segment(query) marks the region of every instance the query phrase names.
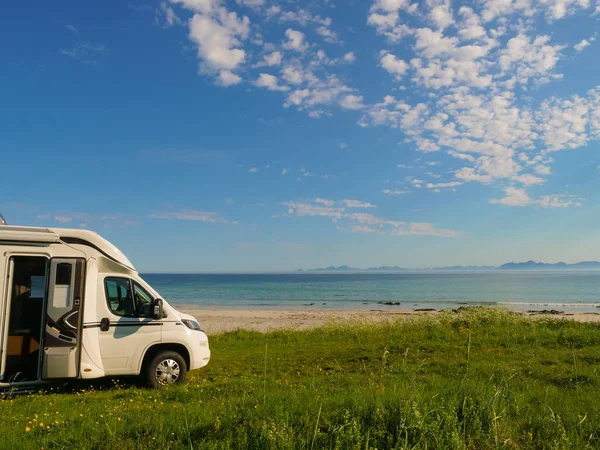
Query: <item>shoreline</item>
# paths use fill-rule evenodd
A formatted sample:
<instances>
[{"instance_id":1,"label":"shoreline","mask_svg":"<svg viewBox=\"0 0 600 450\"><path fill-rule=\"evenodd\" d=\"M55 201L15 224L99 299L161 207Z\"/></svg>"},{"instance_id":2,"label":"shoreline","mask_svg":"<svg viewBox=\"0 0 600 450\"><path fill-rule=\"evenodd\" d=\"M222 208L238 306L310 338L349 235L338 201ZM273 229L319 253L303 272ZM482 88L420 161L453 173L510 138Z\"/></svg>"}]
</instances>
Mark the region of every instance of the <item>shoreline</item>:
<instances>
[{"instance_id":1,"label":"shoreline","mask_svg":"<svg viewBox=\"0 0 600 450\"><path fill-rule=\"evenodd\" d=\"M376 322L383 322L414 317L433 316L440 314L440 310L427 308L416 311L405 309L374 309L370 310L324 309L219 309L184 308L178 310L196 317L202 329L209 334L218 334L239 329L265 332L286 329L304 330L319 327L334 322L344 322L349 323L359 321ZM568 312L557 310L540 309L527 311L512 311L534 319L539 318L548 318L570 320L589 323L600 323L600 312ZM457 308L452 311L459 312L462 308Z\"/></svg>"}]
</instances>

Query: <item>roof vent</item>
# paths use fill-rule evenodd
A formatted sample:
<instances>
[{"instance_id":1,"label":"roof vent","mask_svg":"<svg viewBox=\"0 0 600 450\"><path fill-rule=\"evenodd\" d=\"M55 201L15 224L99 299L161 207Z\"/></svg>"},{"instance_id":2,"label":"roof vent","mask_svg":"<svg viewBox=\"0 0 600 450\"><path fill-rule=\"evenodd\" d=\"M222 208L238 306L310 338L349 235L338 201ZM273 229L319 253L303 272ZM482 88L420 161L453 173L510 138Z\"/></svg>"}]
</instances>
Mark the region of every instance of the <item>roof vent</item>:
<instances>
[{"instance_id":1,"label":"roof vent","mask_svg":"<svg viewBox=\"0 0 600 450\"><path fill-rule=\"evenodd\" d=\"M7 225L6 221L5 220L1 214L0 215L0 225Z\"/></svg>"}]
</instances>

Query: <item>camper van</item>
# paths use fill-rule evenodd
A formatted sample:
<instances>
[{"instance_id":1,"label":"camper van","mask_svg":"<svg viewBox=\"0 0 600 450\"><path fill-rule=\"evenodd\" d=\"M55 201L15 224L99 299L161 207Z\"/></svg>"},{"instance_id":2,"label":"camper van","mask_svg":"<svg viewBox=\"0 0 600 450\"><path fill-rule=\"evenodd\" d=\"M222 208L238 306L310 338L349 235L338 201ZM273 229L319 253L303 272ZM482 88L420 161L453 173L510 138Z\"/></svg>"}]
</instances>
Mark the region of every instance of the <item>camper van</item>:
<instances>
[{"instance_id":1,"label":"camper van","mask_svg":"<svg viewBox=\"0 0 600 450\"><path fill-rule=\"evenodd\" d=\"M108 376L141 375L151 387L179 384L185 379L186 372L206 366L211 358L207 337L194 317L177 311L166 302L141 278L131 262L120 250L97 234L87 230L7 226L0 215L0 389L39 385L53 380L90 379Z\"/></svg>"}]
</instances>

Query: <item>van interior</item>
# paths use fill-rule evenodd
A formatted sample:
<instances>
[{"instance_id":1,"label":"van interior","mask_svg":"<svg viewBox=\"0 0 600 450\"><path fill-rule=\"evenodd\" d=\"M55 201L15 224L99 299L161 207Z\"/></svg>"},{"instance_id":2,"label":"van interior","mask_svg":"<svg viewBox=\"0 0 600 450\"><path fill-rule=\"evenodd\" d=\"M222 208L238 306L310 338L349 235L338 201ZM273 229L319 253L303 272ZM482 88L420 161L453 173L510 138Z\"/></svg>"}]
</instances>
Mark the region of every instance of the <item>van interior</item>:
<instances>
[{"instance_id":1,"label":"van interior","mask_svg":"<svg viewBox=\"0 0 600 450\"><path fill-rule=\"evenodd\" d=\"M44 309L44 302L46 295L48 260L43 257L35 257L18 256L11 258L13 264L13 274L10 286L10 308L7 338L5 369L1 379L5 382L20 382L37 380L40 376L40 348L42 344Z\"/></svg>"}]
</instances>

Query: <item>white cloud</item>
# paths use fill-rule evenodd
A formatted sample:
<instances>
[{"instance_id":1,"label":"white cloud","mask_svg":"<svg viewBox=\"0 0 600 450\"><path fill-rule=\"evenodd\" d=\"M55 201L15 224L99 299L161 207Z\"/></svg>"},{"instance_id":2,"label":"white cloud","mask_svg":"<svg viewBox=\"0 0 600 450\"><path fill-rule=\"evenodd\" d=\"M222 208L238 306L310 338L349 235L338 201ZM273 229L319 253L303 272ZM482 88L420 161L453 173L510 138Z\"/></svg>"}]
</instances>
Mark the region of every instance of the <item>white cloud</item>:
<instances>
[{"instance_id":1,"label":"white cloud","mask_svg":"<svg viewBox=\"0 0 600 450\"><path fill-rule=\"evenodd\" d=\"M127 220L123 217L117 214L102 214L94 213L96 214L81 212L64 212L64 211L57 214L44 214L38 215L36 219L39 221L53 221L62 225L70 224L76 221L79 228L85 228L90 223L96 223L96 226L102 225L107 228L108 224L113 224L118 220L120 220L120 225L124 226L132 224L130 220Z\"/></svg>"},{"instance_id":2,"label":"white cloud","mask_svg":"<svg viewBox=\"0 0 600 450\"><path fill-rule=\"evenodd\" d=\"M589 99L576 96L570 99L560 99L553 97L543 102L542 106L536 115L539 123L538 128L542 140L547 147L547 151L557 151L567 149L572 149L583 146L587 143L589 136L587 130L588 125L591 118L591 114L600 109L600 102L598 98L594 98L596 94L592 91L588 93Z\"/></svg>"},{"instance_id":3,"label":"white cloud","mask_svg":"<svg viewBox=\"0 0 600 450\"><path fill-rule=\"evenodd\" d=\"M238 84L242 81L241 77L228 70L221 70L218 74L217 78L217 82L219 85L227 87L228 86Z\"/></svg>"},{"instance_id":4,"label":"white cloud","mask_svg":"<svg viewBox=\"0 0 600 450\"><path fill-rule=\"evenodd\" d=\"M362 103L363 101L363 97L350 94L343 97L339 102L340 106L344 109L348 109L355 110L362 109L366 106Z\"/></svg>"},{"instance_id":5,"label":"white cloud","mask_svg":"<svg viewBox=\"0 0 600 450\"><path fill-rule=\"evenodd\" d=\"M356 61L356 57L354 53L355 52L349 52L345 54L343 58L345 62L352 63Z\"/></svg>"},{"instance_id":6,"label":"white cloud","mask_svg":"<svg viewBox=\"0 0 600 450\"><path fill-rule=\"evenodd\" d=\"M291 66L285 66L282 71L282 76L284 80L291 84L298 85L302 84L305 80L305 75L300 68L295 67Z\"/></svg>"},{"instance_id":7,"label":"white cloud","mask_svg":"<svg viewBox=\"0 0 600 450\"><path fill-rule=\"evenodd\" d=\"M281 175L285 175L290 171L286 168L283 168L281 172Z\"/></svg>"},{"instance_id":8,"label":"white cloud","mask_svg":"<svg viewBox=\"0 0 600 450\"><path fill-rule=\"evenodd\" d=\"M237 5L242 5L247 6L253 8L259 7L264 5L264 0L236 0Z\"/></svg>"},{"instance_id":9,"label":"white cloud","mask_svg":"<svg viewBox=\"0 0 600 450\"><path fill-rule=\"evenodd\" d=\"M249 173L257 173L258 171L259 170L255 167L251 167L253 168L249 169Z\"/></svg>"},{"instance_id":10,"label":"white cloud","mask_svg":"<svg viewBox=\"0 0 600 450\"><path fill-rule=\"evenodd\" d=\"M72 48L68 49L61 49L61 53L66 56L73 58L85 64L97 64L99 59L107 56L110 54L110 50L103 44L93 44L88 42L84 42L78 44Z\"/></svg>"},{"instance_id":11,"label":"white cloud","mask_svg":"<svg viewBox=\"0 0 600 450\"><path fill-rule=\"evenodd\" d=\"M492 181L492 177L489 175L484 175L476 173L475 169L468 167L464 167L456 172L455 177L458 179L463 180L468 182L473 181L484 183L489 183Z\"/></svg>"},{"instance_id":12,"label":"white cloud","mask_svg":"<svg viewBox=\"0 0 600 450\"><path fill-rule=\"evenodd\" d=\"M343 150L344 149L348 148L348 144L341 142L339 144L339 149Z\"/></svg>"},{"instance_id":13,"label":"white cloud","mask_svg":"<svg viewBox=\"0 0 600 450\"><path fill-rule=\"evenodd\" d=\"M565 46L558 36L549 34L539 18L553 22L591 6L589 0L484 0L469 7L443 0L429 0L420 3L407 0L372 0L367 22L390 42L404 40L401 46L379 51L378 62L391 76L395 88L378 103L369 102L371 96L354 88L343 65L357 60L354 52L320 48L324 39L307 42L307 36L321 36L340 41L330 19L292 5L262 5L260 0L238 0L238 4L253 7L255 15L266 17L268 29L260 18L250 23L250 18L228 11L223 0L171 0L176 4L191 10L190 37L198 46L201 72L215 77L220 85L232 85L246 81L269 90L282 92L284 106L302 111L315 119L331 115L334 109L363 110L358 123L361 127L386 126L399 131L403 151L444 152L457 160L443 173L455 175L447 183L482 183L522 190L527 186L540 185L552 175L554 162L549 156L550 152L579 148L600 137L600 88L569 97L542 98L551 89L538 90L540 84L560 81ZM578 42L574 47L578 52L594 40L593 36ZM416 188L429 186L425 181L415 178L407 182ZM429 183L435 192L445 183ZM277 70L258 70L259 67L271 67ZM264 42L267 35L273 43Z\"/></svg>"},{"instance_id":14,"label":"white cloud","mask_svg":"<svg viewBox=\"0 0 600 450\"><path fill-rule=\"evenodd\" d=\"M406 180L416 188L420 189L425 182L424 180L419 179L410 177L406 177Z\"/></svg>"},{"instance_id":15,"label":"white cloud","mask_svg":"<svg viewBox=\"0 0 600 450\"><path fill-rule=\"evenodd\" d=\"M404 37L410 34L410 28L405 24L401 23L400 15L400 11L409 12L415 12L418 6L417 3L412 4L407 0L376 0L371 7L368 19L368 24L375 26L379 34L385 35L388 40L392 42L398 42Z\"/></svg>"},{"instance_id":16,"label":"white cloud","mask_svg":"<svg viewBox=\"0 0 600 450\"><path fill-rule=\"evenodd\" d=\"M519 56L517 51L511 54L515 61L505 62L508 72L504 74L498 73L499 81L482 90L472 86L454 86L431 96L429 101L411 105L388 94L381 102L371 106L358 123L362 126L387 126L401 130L407 138L406 142L413 142L416 149L425 152L444 150L451 156L465 161L468 165L455 172L456 181L490 183L499 180L511 181L527 186L544 183L544 176L551 175L552 159L547 157L548 152L572 149L586 145L591 138L600 138L600 88L589 91L586 95L563 99L553 97L545 100L537 110L528 103L518 102L519 97L514 91L519 83L515 74L528 78L535 78L539 74L548 75L550 69L555 66L555 49L544 39L538 40L525 40L536 49L551 47L546 56L548 60L532 72L527 72L527 68L535 68L540 55L530 57L527 53L534 50L526 46L528 50ZM434 36L433 42L442 38L428 31L424 36ZM445 44L451 53L455 53L453 43ZM435 93L440 86L431 86ZM430 51L436 53L442 51L438 48ZM512 78L518 81L506 84ZM415 186L423 184L413 180ZM502 54L503 50L498 49L497 54ZM529 166L534 173L527 172Z\"/></svg>"},{"instance_id":17,"label":"white cloud","mask_svg":"<svg viewBox=\"0 0 600 450\"><path fill-rule=\"evenodd\" d=\"M376 233L379 231L375 229L366 225L353 225L348 229L347 230L349 231L353 233ZM338 227L338 229L342 230L346 230L342 227Z\"/></svg>"},{"instance_id":18,"label":"white cloud","mask_svg":"<svg viewBox=\"0 0 600 450\"><path fill-rule=\"evenodd\" d=\"M274 51L264 56L262 61L256 65L258 66L256 67L271 66L280 66L282 63L282 59L283 55L282 53L278 51Z\"/></svg>"},{"instance_id":19,"label":"white cloud","mask_svg":"<svg viewBox=\"0 0 600 450\"><path fill-rule=\"evenodd\" d=\"M569 198L564 195L549 195L545 196L541 196L536 202L537 205L548 208L562 208L574 206L581 206L580 199L575 199Z\"/></svg>"},{"instance_id":20,"label":"white cloud","mask_svg":"<svg viewBox=\"0 0 600 450\"><path fill-rule=\"evenodd\" d=\"M306 36L308 32L324 37L326 42L343 44L329 18L314 14L305 9L286 10L281 6L275 5L267 6L266 2L258 0L237 0L238 5L247 6L253 9L252 13L259 17L251 23L249 18L238 12L229 11L224 0L169 0L174 3L193 12L188 22L189 26L189 38L197 47L201 74L215 77L218 85L229 86L245 82L274 91L285 93L284 106L306 112L311 118L330 116L334 108L352 110L364 108L363 98L357 90L349 86L334 70L339 66L356 62L354 51L347 51L330 58L320 46L322 42L309 43ZM264 67L279 68L277 73L263 73L255 70ZM290 22L310 29L304 33L297 26L289 27ZM278 38L274 34L282 31L284 35ZM277 24L284 24L285 28L280 31ZM250 46L257 46L261 49L257 51ZM266 36L273 41L268 42Z\"/></svg>"},{"instance_id":21,"label":"white cloud","mask_svg":"<svg viewBox=\"0 0 600 450\"><path fill-rule=\"evenodd\" d=\"M327 17L322 17L319 15L314 15L305 9L299 9L295 11L283 11L281 7L274 5L269 8L267 12L267 17L270 18L277 16L280 23L284 23L295 22L303 26L306 26L312 23L329 27L332 23L331 19Z\"/></svg>"},{"instance_id":22,"label":"white cloud","mask_svg":"<svg viewBox=\"0 0 600 450\"><path fill-rule=\"evenodd\" d=\"M522 84L526 84L533 78L539 81L546 81L546 76L556 65L560 58L560 52L565 46L549 44L550 37L545 35L541 35L532 40L526 36L521 34L509 40L505 49L500 52L499 62L501 70L505 73L510 70L513 74L515 81Z\"/></svg>"},{"instance_id":23,"label":"white cloud","mask_svg":"<svg viewBox=\"0 0 600 450\"><path fill-rule=\"evenodd\" d=\"M331 217L334 221L343 218L344 209L342 208L330 206L324 206L307 203L302 203L290 201L282 203L288 208L288 215L295 215L300 217L308 216Z\"/></svg>"},{"instance_id":24,"label":"white cloud","mask_svg":"<svg viewBox=\"0 0 600 450\"><path fill-rule=\"evenodd\" d=\"M589 0L549 0L549 8L546 13L547 17L552 20L556 20L564 18L565 16L573 13L579 8L589 8Z\"/></svg>"},{"instance_id":25,"label":"white cloud","mask_svg":"<svg viewBox=\"0 0 600 450\"><path fill-rule=\"evenodd\" d=\"M239 18L235 12L229 12L224 8L217 8L213 2L201 0L199 1L185 0L186 3L195 3L194 9L203 12L195 14L189 22L190 39L197 45L201 71L211 73L219 73L219 79L223 85L237 84L240 80L233 72L246 62L246 52L242 47L242 41L247 39L250 29L250 22L247 17Z\"/></svg>"},{"instance_id":26,"label":"white cloud","mask_svg":"<svg viewBox=\"0 0 600 450\"><path fill-rule=\"evenodd\" d=\"M426 187L429 189L436 189L451 188L459 186L463 184L464 183L457 181L453 181L455 182L435 183L427 183Z\"/></svg>"},{"instance_id":27,"label":"white cloud","mask_svg":"<svg viewBox=\"0 0 600 450\"><path fill-rule=\"evenodd\" d=\"M296 30L290 29L286 29L285 35L288 40L283 43L283 48L296 51L301 53L306 51L308 48L308 43L305 42L305 35L301 32Z\"/></svg>"},{"instance_id":28,"label":"white cloud","mask_svg":"<svg viewBox=\"0 0 600 450\"><path fill-rule=\"evenodd\" d=\"M394 55L383 50L380 54L380 62L382 67L391 74L398 79L399 79L405 74L409 67L409 65L404 61L398 58Z\"/></svg>"},{"instance_id":29,"label":"white cloud","mask_svg":"<svg viewBox=\"0 0 600 450\"><path fill-rule=\"evenodd\" d=\"M287 214L290 216L305 217L323 217L330 218L334 223L338 224L337 228L341 230L348 230L352 232L360 232L384 234L395 236L423 235L443 237L456 237L461 234L453 230L436 228L430 223L407 222L392 220L376 216L372 214L361 212L348 212L345 207L335 207L335 202L327 201L327 203L317 202L312 203L289 201L282 204L288 208Z\"/></svg>"},{"instance_id":30,"label":"white cloud","mask_svg":"<svg viewBox=\"0 0 600 450\"><path fill-rule=\"evenodd\" d=\"M165 26L168 27L176 25L182 25L183 21L178 17L173 8L164 1L160 3L160 10L159 8L160 13L157 10L157 14L163 15L165 22Z\"/></svg>"},{"instance_id":31,"label":"white cloud","mask_svg":"<svg viewBox=\"0 0 600 450\"><path fill-rule=\"evenodd\" d=\"M149 215L149 218L171 220L177 220L196 221L212 223L230 223L230 221L224 218L218 212L206 212L194 210L184 210L184 211L160 213L154 213Z\"/></svg>"},{"instance_id":32,"label":"white cloud","mask_svg":"<svg viewBox=\"0 0 600 450\"><path fill-rule=\"evenodd\" d=\"M542 184L545 180L541 178L531 174L521 174L517 175L514 175L510 178L514 181L521 183L526 186L534 185L538 184Z\"/></svg>"},{"instance_id":33,"label":"white cloud","mask_svg":"<svg viewBox=\"0 0 600 450\"><path fill-rule=\"evenodd\" d=\"M315 203L318 203L329 207L335 205L335 201L327 199L317 198L315 199Z\"/></svg>"},{"instance_id":34,"label":"white cloud","mask_svg":"<svg viewBox=\"0 0 600 450\"><path fill-rule=\"evenodd\" d=\"M534 171L539 175L546 176L552 174L550 166L538 165L534 167Z\"/></svg>"},{"instance_id":35,"label":"white cloud","mask_svg":"<svg viewBox=\"0 0 600 450\"><path fill-rule=\"evenodd\" d=\"M504 189L505 195L502 199L491 199L489 203L497 204L501 204L509 206L526 206L535 205L547 208L561 208L575 206L581 206L580 199L575 199L569 196L556 194L542 196L538 199L533 199L528 195L524 189L519 189L512 187L508 187Z\"/></svg>"},{"instance_id":36,"label":"white cloud","mask_svg":"<svg viewBox=\"0 0 600 450\"><path fill-rule=\"evenodd\" d=\"M502 199L491 199L489 203L496 204L501 204L511 206L526 206L530 204L532 200L531 199L524 189L519 189L512 187L508 187L504 189L505 195Z\"/></svg>"},{"instance_id":37,"label":"white cloud","mask_svg":"<svg viewBox=\"0 0 600 450\"><path fill-rule=\"evenodd\" d=\"M283 78L291 84L300 84L304 86L302 89L296 89L290 92L283 106L293 106L300 110L308 110L311 117L317 118L329 113L323 111L322 107L326 105L338 104L346 109L355 109L362 108L362 97L354 95L352 89L341 82L339 78L333 75L329 75L323 79L318 78L312 71L301 67L291 68L286 67L283 71Z\"/></svg>"},{"instance_id":38,"label":"white cloud","mask_svg":"<svg viewBox=\"0 0 600 450\"><path fill-rule=\"evenodd\" d=\"M387 189L382 192L387 195L401 195L409 193L409 191L405 190L395 190Z\"/></svg>"},{"instance_id":39,"label":"white cloud","mask_svg":"<svg viewBox=\"0 0 600 450\"><path fill-rule=\"evenodd\" d=\"M322 26L318 27L316 31L318 35L322 36L326 42L331 43L337 43L339 42L339 38L336 32L335 32L323 24Z\"/></svg>"},{"instance_id":40,"label":"white cloud","mask_svg":"<svg viewBox=\"0 0 600 450\"><path fill-rule=\"evenodd\" d=\"M223 0L169 0L173 3L179 4L184 7L191 10L199 13L208 14L216 12L221 5Z\"/></svg>"},{"instance_id":41,"label":"white cloud","mask_svg":"<svg viewBox=\"0 0 600 450\"><path fill-rule=\"evenodd\" d=\"M588 39L583 39L578 43L574 45L574 49L578 52L580 52L585 48L590 45L590 41L586 40Z\"/></svg>"},{"instance_id":42,"label":"white cloud","mask_svg":"<svg viewBox=\"0 0 600 450\"><path fill-rule=\"evenodd\" d=\"M254 84L258 87L263 87L271 91L287 91L289 90L288 86L280 85L278 78L272 75L264 73L261 73L259 77Z\"/></svg>"},{"instance_id":43,"label":"white cloud","mask_svg":"<svg viewBox=\"0 0 600 450\"><path fill-rule=\"evenodd\" d=\"M452 13L447 5L438 5L431 9L430 14L430 18L436 26L438 30L443 30L454 23Z\"/></svg>"},{"instance_id":44,"label":"white cloud","mask_svg":"<svg viewBox=\"0 0 600 450\"><path fill-rule=\"evenodd\" d=\"M374 208L377 206L370 204L370 203L357 200L343 200L342 203L348 208Z\"/></svg>"}]
</instances>

